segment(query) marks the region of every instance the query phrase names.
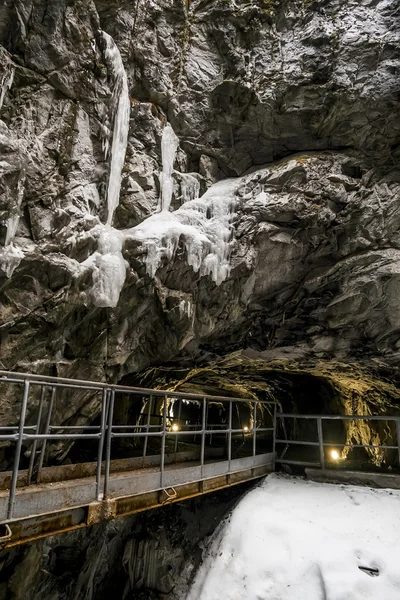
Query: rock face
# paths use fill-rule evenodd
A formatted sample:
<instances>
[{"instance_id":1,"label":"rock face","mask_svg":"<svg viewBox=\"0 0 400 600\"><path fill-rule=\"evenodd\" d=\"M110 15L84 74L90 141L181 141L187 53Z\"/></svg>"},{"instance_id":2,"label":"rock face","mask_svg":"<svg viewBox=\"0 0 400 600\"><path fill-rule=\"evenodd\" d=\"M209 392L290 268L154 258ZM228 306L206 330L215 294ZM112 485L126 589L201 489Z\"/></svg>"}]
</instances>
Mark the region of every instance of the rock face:
<instances>
[{"instance_id":1,"label":"rock face","mask_svg":"<svg viewBox=\"0 0 400 600\"><path fill-rule=\"evenodd\" d=\"M374 376L395 382L400 352L400 239L399 235L400 167L400 14L397 0L190 0L138 0L134 3L96 0L15 0L0 10L0 169L0 245L0 315L1 367L74 377L115 381L159 363L193 364L214 359L239 348L268 353L268 361L287 356L291 366L300 361L334 360L368 369L381 362ZM181 143L174 162L172 207L175 211L188 197L190 185L203 193L213 182L236 176L230 222L229 272L221 283L188 265L188 245L184 235L151 277L146 270L146 242L118 232L136 227L156 211L161 190L161 137L168 121ZM117 108L126 81L130 99L129 129L125 156L118 173L110 151L116 132ZM106 242L103 233L109 214L109 175L122 177L120 198ZM86 410L87 397L79 400L74 413L94 416L98 407ZM98 288L106 300L96 301L93 290ZM125 67L126 77L115 64ZM109 273L106 287L102 276Z\"/></svg>"},{"instance_id":2,"label":"rock face","mask_svg":"<svg viewBox=\"0 0 400 600\"><path fill-rule=\"evenodd\" d=\"M242 484L231 489L209 494L202 498L198 498L118 520L82 531L77 531L40 541L3 553L0 558L0 600L67 600L71 599L106 600L111 597L120 600L155 600L159 598L174 600L184 597L188 590L188 585L201 561L203 545L240 498L249 488L249 484Z\"/></svg>"}]
</instances>

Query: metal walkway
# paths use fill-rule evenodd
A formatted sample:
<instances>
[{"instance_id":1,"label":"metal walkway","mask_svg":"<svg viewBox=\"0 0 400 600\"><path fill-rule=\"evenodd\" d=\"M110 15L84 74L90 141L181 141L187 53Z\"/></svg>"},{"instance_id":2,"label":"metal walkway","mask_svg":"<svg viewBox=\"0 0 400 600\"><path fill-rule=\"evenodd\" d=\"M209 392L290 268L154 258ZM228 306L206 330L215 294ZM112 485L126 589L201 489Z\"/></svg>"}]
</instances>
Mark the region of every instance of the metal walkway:
<instances>
[{"instance_id":1,"label":"metal walkway","mask_svg":"<svg viewBox=\"0 0 400 600\"><path fill-rule=\"evenodd\" d=\"M335 460L350 450L364 449L371 454L393 451L396 457L393 461L400 463L400 416L346 415L303 415L282 413L279 403L269 400L234 398L145 389L36 375L0 371L0 397L12 416L18 412L6 399L19 399L19 421L11 426L5 415L0 426L0 547L11 547L42 537L68 531L196 496L262 477L274 470L276 463L324 468L336 466ZM369 443L347 444L346 428L360 421L372 422L385 433L380 437L390 441L387 445ZM76 406L85 406L89 401L99 415L91 425L86 425L76 411ZM75 443L75 458L73 464L65 464L64 458ZM117 408L124 405L133 410L122 420Z\"/></svg>"},{"instance_id":2,"label":"metal walkway","mask_svg":"<svg viewBox=\"0 0 400 600\"><path fill-rule=\"evenodd\" d=\"M91 525L97 522L134 513L262 477L274 469L274 434L276 402L169 392L0 371L0 398L17 397L15 385L20 391L19 422L14 425L4 424L0 425L0 443L13 452L13 471L0 472L0 542L5 548L41 537ZM99 423L90 425L57 423L66 407L79 405L83 397L85 402L98 402ZM49 466L58 452L74 443L90 443L96 459L89 462ZM133 423L120 424L115 417L119 403L127 400L138 409ZM117 457L121 440L128 444L132 456L126 459ZM9 386L14 386L11 396Z\"/></svg>"}]
</instances>

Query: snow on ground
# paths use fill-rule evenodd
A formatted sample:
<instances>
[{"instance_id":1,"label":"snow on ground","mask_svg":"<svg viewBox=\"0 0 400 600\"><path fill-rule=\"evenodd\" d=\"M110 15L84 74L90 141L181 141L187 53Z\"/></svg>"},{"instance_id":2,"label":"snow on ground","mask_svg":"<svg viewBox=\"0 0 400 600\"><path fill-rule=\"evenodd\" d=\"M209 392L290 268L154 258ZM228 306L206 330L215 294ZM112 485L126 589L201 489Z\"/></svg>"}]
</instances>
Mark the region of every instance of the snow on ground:
<instances>
[{"instance_id":1,"label":"snow on ground","mask_svg":"<svg viewBox=\"0 0 400 600\"><path fill-rule=\"evenodd\" d=\"M400 491L318 483L283 475L272 474L242 500L216 533L186 600L400 600ZM359 566L379 569L379 576L372 576L360 570Z\"/></svg>"}]
</instances>

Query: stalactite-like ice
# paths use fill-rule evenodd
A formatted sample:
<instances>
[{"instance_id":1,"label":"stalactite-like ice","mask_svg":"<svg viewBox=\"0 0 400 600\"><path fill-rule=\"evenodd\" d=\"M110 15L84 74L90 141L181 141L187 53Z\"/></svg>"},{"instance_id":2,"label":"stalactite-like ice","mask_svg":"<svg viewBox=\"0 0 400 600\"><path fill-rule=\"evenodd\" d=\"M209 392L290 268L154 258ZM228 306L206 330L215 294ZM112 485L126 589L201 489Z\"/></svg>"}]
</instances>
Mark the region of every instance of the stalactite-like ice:
<instances>
[{"instance_id":1,"label":"stalactite-like ice","mask_svg":"<svg viewBox=\"0 0 400 600\"><path fill-rule=\"evenodd\" d=\"M128 139L130 108L130 104L127 77L120 53L112 37L106 33L102 32L106 47L104 54L106 62L110 67L114 87L111 102L111 108L113 124L113 130L111 150L111 160L107 196L107 203L108 211L106 224L111 226L115 210L119 203L122 175L126 152Z\"/></svg>"},{"instance_id":2,"label":"stalactite-like ice","mask_svg":"<svg viewBox=\"0 0 400 600\"><path fill-rule=\"evenodd\" d=\"M200 198L186 202L179 209L172 213L164 211L150 217L134 228L126 231L126 235L140 241L143 245L145 253L144 260L148 274L153 278L164 259L172 260L181 242L186 251L188 264L192 266L193 270L203 275L209 275L219 285L228 277L230 270L229 256L230 250L231 227L234 205L234 190L238 183L238 179L229 179L214 185Z\"/></svg>"},{"instance_id":3,"label":"stalactite-like ice","mask_svg":"<svg viewBox=\"0 0 400 600\"><path fill-rule=\"evenodd\" d=\"M5 246L0 252L0 263L2 270L6 273L7 279L11 277L14 271L19 265L24 255L22 250L14 245L14 241L17 231L20 219L20 212L24 191L25 173L22 171L19 178L16 193L16 199L15 204L7 220L6 229Z\"/></svg>"},{"instance_id":4,"label":"stalactite-like ice","mask_svg":"<svg viewBox=\"0 0 400 600\"><path fill-rule=\"evenodd\" d=\"M173 169L176 153L179 143L178 137L175 134L171 125L167 123L163 131L161 143L162 163L162 171L160 175L161 193L161 200L159 208L163 211L169 211L173 190L173 181L172 177Z\"/></svg>"},{"instance_id":5,"label":"stalactite-like ice","mask_svg":"<svg viewBox=\"0 0 400 600\"><path fill-rule=\"evenodd\" d=\"M1 110L4 100L6 92L11 88L13 82L14 76L14 66L10 63L5 69L0 81L0 110Z\"/></svg>"},{"instance_id":6,"label":"stalactite-like ice","mask_svg":"<svg viewBox=\"0 0 400 600\"><path fill-rule=\"evenodd\" d=\"M94 233L98 233L98 244L97 251L82 264L92 269L93 285L90 293L94 305L100 307L116 307L125 281L127 264L122 255L123 235L117 230L111 227L115 211L119 203L122 175L128 140L130 109L130 104L127 77L120 53L112 37L102 31L105 46L104 57L110 72L114 88L112 94L110 111L112 115L113 128L111 150L109 178L107 196L107 218L105 226L99 226ZM107 156L109 151L108 137L104 146Z\"/></svg>"},{"instance_id":7,"label":"stalactite-like ice","mask_svg":"<svg viewBox=\"0 0 400 600\"><path fill-rule=\"evenodd\" d=\"M98 250L82 264L92 270L93 284L90 294L93 304L98 307L111 307L113 308L117 306L120 294L125 281L127 264L122 255L122 248L124 237L118 230L108 226L99 225L94 232L98 234Z\"/></svg>"},{"instance_id":8,"label":"stalactite-like ice","mask_svg":"<svg viewBox=\"0 0 400 600\"><path fill-rule=\"evenodd\" d=\"M182 203L186 203L199 197L200 189L200 183L196 177L189 173L180 173L181 187L181 199Z\"/></svg>"}]
</instances>

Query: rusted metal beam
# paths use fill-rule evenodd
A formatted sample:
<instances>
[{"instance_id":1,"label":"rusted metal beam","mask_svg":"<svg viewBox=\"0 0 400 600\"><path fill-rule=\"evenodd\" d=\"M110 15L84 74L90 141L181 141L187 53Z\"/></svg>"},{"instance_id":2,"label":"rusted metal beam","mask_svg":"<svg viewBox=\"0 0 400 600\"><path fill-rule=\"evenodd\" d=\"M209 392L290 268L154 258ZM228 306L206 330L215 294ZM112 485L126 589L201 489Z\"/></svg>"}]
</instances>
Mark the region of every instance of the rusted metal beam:
<instances>
[{"instance_id":1,"label":"rusted metal beam","mask_svg":"<svg viewBox=\"0 0 400 600\"><path fill-rule=\"evenodd\" d=\"M107 499L71 509L14 521L0 526L0 548L5 549L31 542L46 537L64 533L89 526L107 520L123 517L148 510L158 508L167 504L189 499L263 477L273 470L273 463L265 465L215 477L174 487L174 495L170 494L168 490L156 490L140 494L111 499ZM11 537L7 537L5 528L7 524L11 528Z\"/></svg>"}]
</instances>

